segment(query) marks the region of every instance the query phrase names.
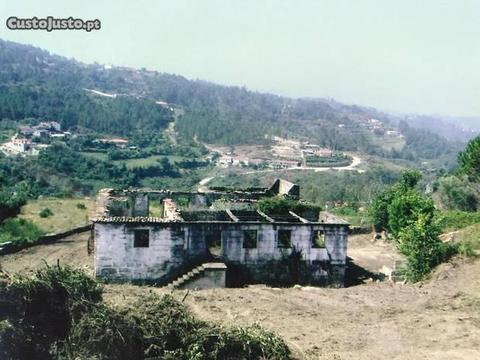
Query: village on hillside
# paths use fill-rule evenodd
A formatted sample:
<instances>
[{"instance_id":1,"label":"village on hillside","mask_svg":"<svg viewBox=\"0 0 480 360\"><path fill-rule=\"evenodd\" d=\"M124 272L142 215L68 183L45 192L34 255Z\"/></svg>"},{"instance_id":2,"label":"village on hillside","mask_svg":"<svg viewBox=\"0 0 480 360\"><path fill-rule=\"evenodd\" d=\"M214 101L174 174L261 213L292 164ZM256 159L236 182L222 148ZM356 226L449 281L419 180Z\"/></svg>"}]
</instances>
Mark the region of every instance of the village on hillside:
<instances>
[{"instance_id":1,"label":"village on hillside","mask_svg":"<svg viewBox=\"0 0 480 360\"><path fill-rule=\"evenodd\" d=\"M217 166L225 168L232 167L245 167L279 169L284 169L302 167L330 167L345 166L351 164L351 158L342 152L336 151L307 141L303 141L295 139L287 139L276 136L271 137L272 145L267 149L257 146L239 146L230 149L216 148L210 148L211 152L209 156L208 160Z\"/></svg>"},{"instance_id":2,"label":"village on hillside","mask_svg":"<svg viewBox=\"0 0 480 360\"><path fill-rule=\"evenodd\" d=\"M11 139L0 146L0 151L4 153L7 156L15 155L26 156L36 156L43 149L49 146L48 142L52 140L62 140L73 135L70 132L61 130L61 126L57 121L39 122L39 125L29 126L27 125L23 126L19 126L17 133L10 138Z\"/></svg>"}]
</instances>

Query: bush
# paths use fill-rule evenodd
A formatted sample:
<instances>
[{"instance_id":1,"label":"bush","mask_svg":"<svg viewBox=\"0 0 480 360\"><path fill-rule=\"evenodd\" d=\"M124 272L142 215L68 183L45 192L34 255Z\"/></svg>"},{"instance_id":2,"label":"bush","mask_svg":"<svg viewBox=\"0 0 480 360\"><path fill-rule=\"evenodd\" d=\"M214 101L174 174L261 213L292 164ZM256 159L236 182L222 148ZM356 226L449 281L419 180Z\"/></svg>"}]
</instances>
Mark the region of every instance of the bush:
<instances>
[{"instance_id":1,"label":"bush","mask_svg":"<svg viewBox=\"0 0 480 360\"><path fill-rule=\"evenodd\" d=\"M437 265L446 260L457 252L456 246L442 243L437 236L440 234L440 224L436 219L432 219L432 214L418 213L415 221L407 225L398 232L397 246L399 250L406 258L407 267L405 272L405 276L408 281L415 282L422 280Z\"/></svg>"},{"instance_id":2,"label":"bush","mask_svg":"<svg viewBox=\"0 0 480 360\"><path fill-rule=\"evenodd\" d=\"M84 316L72 330L71 335L59 352L60 358L71 359L81 358L122 359L138 359L151 358L179 360L200 359L289 359L290 351L282 339L256 325L251 327L226 329L198 320L179 302L169 295L160 297L152 293L139 299L131 308L123 311L117 311L104 306L100 306Z\"/></svg>"},{"instance_id":3,"label":"bush","mask_svg":"<svg viewBox=\"0 0 480 360\"><path fill-rule=\"evenodd\" d=\"M219 330L219 335L215 344L210 353L209 359L274 359L289 359L290 352L284 341L276 335L264 329L258 325L254 325L246 328L236 327L224 330Z\"/></svg>"},{"instance_id":4,"label":"bush","mask_svg":"<svg viewBox=\"0 0 480 360\"><path fill-rule=\"evenodd\" d=\"M85 204L83 203L77 203L76 206L78 209L85 210L86 208Z\"/></svg>"},{"instance_id":5,"label":"bush","mask_svg":"<svg viewBox=\"0 0 480 360\"><path fill-rule=\"evenodd\" d=\"M102 299L102 289L100 285L80 271L68 267L49 266L37 272L34 277L17 276L4 280L0 289L0 302L1 316L9 323L4 325L3 331L0 335L0 348L3 352L1 358L50 359L50 354L52 347L58 341L66 338L73 324L81 318L84 313L91 311L92 307Z\"/></svg>"},{"instance_id":6,"label":"bush","mask_svg":"<svg viewBox=\"0 0 480 360\"><path fill-rule=\"evenodd\" d=\"M84 315L74 326L67 341L65 341L58 351L58 358L63 359L83 359L140 360L144 359L143 331L136 319L124 313L116 311L108 307L102 305L94 308L91 312Z\"/></svg>"},{"instance_id":7,"label":"bush","mask_svg":"<svg viewBox=\"0 0 480 360\"><path fill-rule=\"evenodd\" d=\"M396 238L402 230L407 226L417 220L418 216L422 214L428 219L433 221L435 210L436 212L432 199L424 196L413 190L408 191L393 198L387 208L388 212L388 227Z\"/></svg>"},{"instance_id":8,"label":"bush","mask_svg":"<svg viewBox=\"0 0 480 360\"><path fill-rule=\"evenodd\" d=\"M385 190L376 196L369 207L369 214L373 220L374 230L378 232L385 230L390 230L390 220L389 207L396 197L400 196L408 191L413 190L422 175L417 171L403 171L401 180L399 182Z\"/></svg>"},{"instance_id":9,"label":"bush","mask_svg":"<svg viewBox=\"0 0 480 360\"><path fill-rule=\"evenodd\" d=\"M8 219L0 224L0 244L6 242L10 241L16 244L14 245L20 247L26 244L35 243L44 232L33 223L24 219L12 218L14 219Z\"/></svg>"},{"instance_id":10,"label":"bush","mask_svg":"<svg viewBox=\"0 0 480 360\"><path fill-rule=\"evenodd\" d=\"M54 214L53 213L49 208L44 208L39 212L39 216L43 218L46 218Z\"/></svg>"},{"instance_id":11,"label":"bush","mask_svg":"<svg viewBox=\"0 0 480 360\"><path fill-rule=\"evenodd\" d=\"M0 358L7 359L113 359L137 360L148 358L184 360L197 359L273 359L277 360L290 359L290 351L282 339L257 325L245 328L236 327L228 329L199 320L190 313L185 306L169 295L160 297L152 293L141 298L129 308L118 310L101 303L102 291L100 285L80 271L67 267L48 266L31 278L21 276L7 278L0 282L0 320Z\"/></svg>"}]
</instances>

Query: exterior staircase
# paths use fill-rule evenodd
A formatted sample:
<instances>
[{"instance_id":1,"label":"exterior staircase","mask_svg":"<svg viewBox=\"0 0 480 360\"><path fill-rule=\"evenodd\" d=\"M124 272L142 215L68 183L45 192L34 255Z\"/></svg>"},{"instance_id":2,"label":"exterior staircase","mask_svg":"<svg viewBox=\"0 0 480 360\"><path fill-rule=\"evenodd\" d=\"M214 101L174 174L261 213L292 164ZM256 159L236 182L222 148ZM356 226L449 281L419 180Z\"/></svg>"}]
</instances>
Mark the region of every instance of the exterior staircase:
<instances>
[{"instance_id":1,"label":"exterior staircase","mask_svg":"<svg viewBox=\"0 0 480 360\"><path fill-rule=\"evenodd\" d=\"M227 268L224 263L205 263L198 266L178 278L167 285L168 288L173 289L178 289L189 288L196 289L219 288L225 288L225 273Z\"/></svg>"}]
</instances>

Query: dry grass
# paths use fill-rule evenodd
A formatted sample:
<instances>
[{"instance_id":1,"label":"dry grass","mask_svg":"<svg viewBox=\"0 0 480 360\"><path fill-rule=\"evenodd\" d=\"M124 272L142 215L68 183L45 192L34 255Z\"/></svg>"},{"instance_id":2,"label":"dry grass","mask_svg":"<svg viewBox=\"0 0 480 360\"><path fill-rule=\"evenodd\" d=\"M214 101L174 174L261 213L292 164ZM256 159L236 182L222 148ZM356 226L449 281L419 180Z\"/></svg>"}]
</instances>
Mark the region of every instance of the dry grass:
<instances>
[{"instance_id":1,"label":"dry grass","mask_svg":"<svg viewBox=\"0 0 480 360\"><path fill-rule=\"evenodd\" d=\"M20 217L31 221L41 228L45 233L57 233L88 224L89 217L93 214L94 208L94 200L89 198L75 198L71 199L49 198L43 198L32 201L29 201L28 204L22 207ZM39 212L46 208L50 209L53 214L44 218L40 217ZM83 204L86 208L82 208L76 204Z\"/></svg>"}]
</instances>

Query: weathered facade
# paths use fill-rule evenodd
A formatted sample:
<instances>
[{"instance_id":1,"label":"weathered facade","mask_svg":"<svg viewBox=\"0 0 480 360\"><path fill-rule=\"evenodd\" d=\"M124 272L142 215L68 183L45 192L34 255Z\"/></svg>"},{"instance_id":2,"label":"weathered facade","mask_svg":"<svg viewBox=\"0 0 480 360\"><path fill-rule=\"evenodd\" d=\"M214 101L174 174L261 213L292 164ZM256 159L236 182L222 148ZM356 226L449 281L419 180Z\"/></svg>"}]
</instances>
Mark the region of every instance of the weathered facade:
<instances>
[{"instance_id":1,"label":"weathered facade","mask_svg":"<svg viewBox=\"0 0 480 360\"><path fill-rule=\"evenodd\" d=\"M170 282L200 264L213 260L227 265L227 283L235 284L240 281L276 283L288 269L297 278L294 282L336 286L342 286L345 272L348 234L348 223L324 212L312 220L292 212L280 215L263 213L255 210L233 210L215 211L209 210L181 211L177 209L171 195L158 197L159 192L116 192L112 190L102 190L97 198L97 212L94 224L95 269L97 277L119 281L147 281L162 285ZM162 217L152 217L149 213L150 197L163 202ZM293 187L277 186L288 189ZM298 195L298 186L294 190Z\"/></svg>"}]
</instances>

